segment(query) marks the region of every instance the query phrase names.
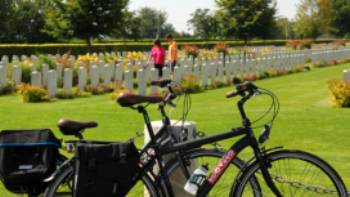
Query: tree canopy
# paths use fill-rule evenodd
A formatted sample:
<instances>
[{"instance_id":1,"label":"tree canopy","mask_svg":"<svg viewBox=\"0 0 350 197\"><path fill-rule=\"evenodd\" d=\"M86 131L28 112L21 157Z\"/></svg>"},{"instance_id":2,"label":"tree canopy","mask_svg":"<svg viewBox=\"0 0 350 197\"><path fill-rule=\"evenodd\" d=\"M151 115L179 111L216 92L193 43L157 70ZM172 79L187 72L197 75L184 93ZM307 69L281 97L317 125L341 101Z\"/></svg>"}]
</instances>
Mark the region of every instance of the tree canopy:
<instances>
[{"instance_id":1,"label":"tree canopy","mask_svg":"<svg viewBox=\"0 0 350 197\"><path fill-rule=\"evenodd\" d=\"M247 41L252 38L268 38L272 36L272 30L275 26L274 20L276 11L276 4L271 0L249 0L251 1L243 0L218 0L216 1L218 8L217 13L216 13L220 23L220 28L226 37L235 37Z\"/></svg>"},{"instance_id":2,"label":"tree canopy","mask_svg":"<svg viewBox=\"0 0 350 197\"><path fill-rule=\"evenodd\" d=\"M189 25L192 30L194 35L205 39L217 37L219 32L218 27L218 22L214 15L215 14L210 13L210 9L196 9L194 13L191 14L191 19L187 21Z\"/></svg>"}]
</instances>

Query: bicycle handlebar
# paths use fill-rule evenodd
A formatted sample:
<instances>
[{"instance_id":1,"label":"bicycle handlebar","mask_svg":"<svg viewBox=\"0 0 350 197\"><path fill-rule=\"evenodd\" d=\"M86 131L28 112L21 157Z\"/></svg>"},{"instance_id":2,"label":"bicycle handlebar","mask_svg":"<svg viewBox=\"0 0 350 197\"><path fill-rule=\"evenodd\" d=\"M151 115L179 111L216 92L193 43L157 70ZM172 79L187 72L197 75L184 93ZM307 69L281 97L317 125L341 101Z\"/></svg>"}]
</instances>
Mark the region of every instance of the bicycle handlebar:
<instances>
[{"instance_id":1,"label":"bicycle handlebar","mask_svg":"<svg viewBox=\"0 0 350 197\"><path fill-rule=\"evenodd\" d=\"M154 86L158 86L162 88L163 88L167 87L169 91L169 94L164 98L163 102L166 104L170 105L172 107L176 107L176 103L175 105L172 101L177 97L174 93L172 89L171 84L174 81L170 80L158 80L154 81L150 81L152 82L150 84Z\"/></svg>"},{"instance_id":2,"label":"bicycle handlebar","mask_svg":"<svg viewBox=\"0 0 350 197\"><path fill-rule=\"evenodd\" d=\"M242 83L236 81L238 80L234 79L235 87L236 85L236 90L230 91L226 93L226 98L231 98L236 96L239 95L243 97L243 95L244 97L246 92L252 92L257 90L259 88L251 82L250 81L246 81Z\"/></svg>"},{"instance_id":3,"label":"bicycle handlebar","mask_svg":"<svg viewBox=\"0 0 350 197\"><path fill-rule=\"evenodd\" d=\"M172 83L172 80L154 80L156 81L151 81L151 85L154 86L158 86L162 88L166 87Z\"/></svg>"}]
</instances>

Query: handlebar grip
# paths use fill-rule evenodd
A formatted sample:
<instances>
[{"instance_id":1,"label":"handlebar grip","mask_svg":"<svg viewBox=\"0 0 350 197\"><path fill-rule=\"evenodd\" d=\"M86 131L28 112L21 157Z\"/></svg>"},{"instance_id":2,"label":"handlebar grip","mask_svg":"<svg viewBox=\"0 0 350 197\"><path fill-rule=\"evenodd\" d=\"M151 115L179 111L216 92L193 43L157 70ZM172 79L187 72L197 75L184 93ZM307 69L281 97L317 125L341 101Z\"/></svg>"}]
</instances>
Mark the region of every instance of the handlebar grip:
<instances>
[{"instance_id":1,"label":"handlebar grip","mask_svg":"<svg viewBox=\"0 0 350 197\"><path fill-rule=\"evenodd\" d=\"M163 88L164 87L165 87L173 81L171 80L158 80L154 81L151 81L151 85L154 86L158 86Z\"/></svg>"}]
</instances>

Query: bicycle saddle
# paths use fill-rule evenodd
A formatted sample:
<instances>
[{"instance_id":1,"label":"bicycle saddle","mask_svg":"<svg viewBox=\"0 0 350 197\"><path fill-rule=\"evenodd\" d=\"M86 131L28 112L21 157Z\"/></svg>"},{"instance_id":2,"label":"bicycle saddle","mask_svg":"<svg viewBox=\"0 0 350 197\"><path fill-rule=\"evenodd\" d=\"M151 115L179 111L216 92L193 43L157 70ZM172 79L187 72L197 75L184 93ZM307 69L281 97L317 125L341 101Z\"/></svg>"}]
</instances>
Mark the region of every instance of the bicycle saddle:
<instances>
[{"instance_id":1,"label":"bicycle saddle","mask_svg":"<svg viewBox=\"0 0 350 197\"><path fill-rule=\"evenodd\" d=\"M130 107L137 104L146 103L158 103L163 101L163 97L155 95L151 96L135 95L136 94L126 93L122 93L118 96L117 101L122 107Z\"/></svg>"},{"instance_id":2,"label":"bicycle saddle","mask_svg":"<svg viewBox=\"0 0 350 197\"><path fill-rule=\"evenodd\" d=\"M98 126L98 124L96 122L92 121L85 122L81 122L65 119L61 119L58 123L58 127L63 134L66 135L75 135L81 131L82 131L87 128L93 128Z\"/></svg>"}]
</instances>

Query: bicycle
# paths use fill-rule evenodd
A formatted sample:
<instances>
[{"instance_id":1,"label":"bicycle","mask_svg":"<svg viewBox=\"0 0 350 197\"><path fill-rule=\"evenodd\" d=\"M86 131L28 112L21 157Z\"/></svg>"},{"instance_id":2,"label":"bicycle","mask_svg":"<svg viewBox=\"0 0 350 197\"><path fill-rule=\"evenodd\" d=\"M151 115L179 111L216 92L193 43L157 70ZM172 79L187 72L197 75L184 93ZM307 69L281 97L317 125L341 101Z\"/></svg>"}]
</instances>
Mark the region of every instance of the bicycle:
<instances>
[{"instance_id":1,"label":"bicycle","mask_svg":"<svg viewBox=\"0 0 350 197\"><path fill-rule=\"evenodd\" d=\"M143 183L138 183L135 189L144 189L140 185L144 185L150 196L175 196L172 190L174 186L168 178L165 165L162 159L163 155L159 152L162 148L171 146L180 140L170 132L171 128L170 120L165 111L165 105L176 106L172 101L177 97L172 88L170 79L164 81L152 82L153 85L157 85L161 87L167 87L170 93L164 98L160 96L144 96L129 94L119 97L118 102L124 107L130 107L136 110L143 115L151 140L141 151L141 157L142 168L137 177ZM49 197L54 196L72 196L73 184L73 169L75 158L67 159L59 168L51 178L51 182L44 195ZM194 158L198 161L200 157L201 162L210 163L215 163L224 156L224 152L217 149L210 150L197 148L188 151L184 150L180 150L172 152L176 155L174 159L179 162L177 166L174 170L180 169L183 176L184 180L188 179L193 169L188 168L189 158ZM58 124L60 129L64 135L71 135L76 136L79 140L70 140L66 142L71 149L74 144L85 142L82 132L86 129L97 126L96 122L80 122L65 120ZM162 116L163 126L155 133L152 128L149 116L146 107L151 103L159 103L159 110ZM245 166L244 162L238 158L230 162L231 170L235 175ZM253 178L250 183L253 188L258 187L256 182ZM155 164L158 165L159 170L158 174L153 171ZM170 138L171 144L168 143ZM231 177L226 178L231 180ZM183 187L183 184L178 187ZM137 108L133 106L138 105ZM221 193L223 191L216 191ZM212 191L212 193L218 193ZM148 103L145 105L141 104Z\"/></svg>"},{"instance_id":2,"label":"bicycle","mask_svg":"<svg viewBox=\"0 0 350 197\"><path fill-rule=\"evenodd\" d=\"M231 146L222 159L209 176L200 187L196 196L200 197L205 196L213 189L220 177L224 174L229 162L236 158L239 153L247 147L252 147L255 156L248 162L249 164L242 170L241 175L237 177L231 189L230 196L238 197L243 196L276 196L317 196L322 195L339 196L344 197L349 195L341 178L338 174L329 164L318 157L307 152L295 150L288 150L278 147L267 149L260 147L269 137L273 121L278 114L279 104L276 96L269 91L257 87L251 82L247 82L240 84L236 82L236 90L227 93L226 97L229 98L240 95L242 97L237 104L243 123L242 128L236 128L231 131L215 135L192 141L179 143L171 147L162 150L162 154L169 153L174 151L185 150L196 148L208 143L244 135L243 137ZM263 94L271 97L273 101L272 108L275 112L270 124L264 124L264 130L257 140L255 136L252 127L252 123L246 115L244 108L244 104L254 96ZM180 164L175 160L174 163L168 165L169 173ZM247 183L253 179L257 180L258 186L253 188ZM286 167L284 172L282 167Z\"/></svg>"},{"instance_id":3,"label":"bicycle","mask_svg":"<svg viewBox=\"0 0 350 197\"><path fill-rule=\"evenodd\" d=\"M335 170L328 164L324 161L316 156L302 151L281 149L282 147L267 149L260 147L269 137L273 121L278 113L278 102L276 96L272 93L266 90L258 88L251 82L246 82L237 86L237 90L228 93L226 97L242 96L237 105L243 121L243 126L226 132L186 142L176 143L168 147L162 147L157 144L146 146L145 150L151 149L154 154L150 155L146 154L150 161L161 161L160 155L186 151L181 157L186 159L184 163L176 158L165 166L160 165L160 176L148 177L153 172L148 168L144 166L144 174L150 182L145 184L151 184L151 188L155 189L151 196L174 196L169 179L174 170L185 164L188 169L192 163L199 163L196 159L196 150L203 145L239 136L243 136L238 142L234 143L226 153L210 175L200 186L196 196L202 197L207 195L212 190L219 180L225 173L228 167L241 151L248 147L253 148L254 156L248 165L244 165L240 176L236 178L230 192L229 196L267 196L271 195L278 196L286 196L309 195L318 195L322 193L343 197L348 196L346 188L342 180ZM244 104L255 95L260 95L263 94L272 97L274 114L269 126L267 123L264 130L257 140L255 136L249 119L246 115L244 108ZM144 97L133 95L124 95L117 100L123 106L128 107L145 102L152 103L159 103L165 101L160 97ZM147 125L150 126L149 118L147 112L144 107L139 106L136 109L143 114ZM308 175L311 168L315 168L311 175L307 180L299 174ZM281 167L288 167L287 171L282 171ZM158 136L151 136L152 142ZM278 165L281 160L285 166ZM148 129L152 132L152 127ZM287 186L292 186L286 190ZM313 179L316 176L318 180Z\"/></svg>"}]
</instances>

